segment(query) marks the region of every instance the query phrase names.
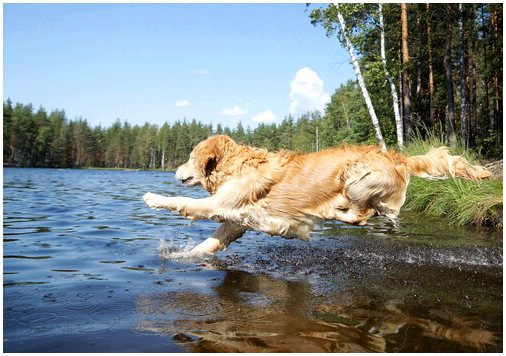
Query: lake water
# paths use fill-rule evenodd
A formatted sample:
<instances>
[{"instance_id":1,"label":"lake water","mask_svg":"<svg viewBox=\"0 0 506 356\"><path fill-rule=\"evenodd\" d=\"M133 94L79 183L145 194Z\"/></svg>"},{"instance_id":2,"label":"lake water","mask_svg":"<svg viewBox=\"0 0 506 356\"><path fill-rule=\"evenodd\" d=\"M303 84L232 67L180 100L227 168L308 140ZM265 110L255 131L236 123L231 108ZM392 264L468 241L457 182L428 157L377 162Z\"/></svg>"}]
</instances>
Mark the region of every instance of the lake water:
<instances>
[{"instance_id":1,"label":"lake water","mask_svg":"<svg viewBox=\"0 0 506 356\"><path fill-rule=\"evenodd\" d=\"M373 218L365 228L330 222L318 227L307 242L274 238L255 232L249 232L225 251L206 258L174 259L170 252L182 252L201 242L217 228L217 223L204 221L191 222L173 213L151 210L143 204L142 195L148 191L166 195L207 196L202 189L184 187L176 182L172 173L156 172L4 168L3 240L3 312L4 352L90 352L317 351L457 352L462 351L503 352L503 250L501 234L454 227L425 215L402 211L398 227L381 218Z\"/></svg>"}]
</instances>

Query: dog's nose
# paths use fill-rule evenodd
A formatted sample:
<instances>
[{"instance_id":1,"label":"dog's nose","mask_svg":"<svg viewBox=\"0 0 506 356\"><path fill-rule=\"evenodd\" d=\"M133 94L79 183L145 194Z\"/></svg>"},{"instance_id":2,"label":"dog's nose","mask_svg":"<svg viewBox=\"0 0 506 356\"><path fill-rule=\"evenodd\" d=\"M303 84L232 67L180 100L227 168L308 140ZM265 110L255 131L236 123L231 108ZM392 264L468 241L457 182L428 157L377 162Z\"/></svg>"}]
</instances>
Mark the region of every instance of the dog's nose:
<instances>
[{"instance_id":1,"label":"dog's nose","mask_svg":"<svg viewBox=\"0 0 506 356\"><path fill-rule=\"evenodd\" d=\"M182 181L186 179L188 177L185 177L182 167L181 165L176 171L175 176L176 179L180 181Z\"/></svg>"}]
</instances>

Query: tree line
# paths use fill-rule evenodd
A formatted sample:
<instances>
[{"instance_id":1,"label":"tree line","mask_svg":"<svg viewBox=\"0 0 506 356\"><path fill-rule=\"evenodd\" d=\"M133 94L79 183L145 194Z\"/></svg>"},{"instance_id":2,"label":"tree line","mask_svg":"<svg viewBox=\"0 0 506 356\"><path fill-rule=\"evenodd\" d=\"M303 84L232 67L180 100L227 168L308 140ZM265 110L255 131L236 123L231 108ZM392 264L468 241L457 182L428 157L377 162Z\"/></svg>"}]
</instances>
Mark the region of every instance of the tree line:
<instances>
[{"instance_id":1,"label":"tree line","mask_svg":"<svg viewBox=\"0 0 506 356\"><path fill-rule=\"evenodd\" d=\"M305 152L310 152L335 145L333 127L327 126L328 120L318 112L308 113L296 119L288 116L279 124L261 124L254 129L244 127L240 121L233 129L220 125L204 124L196 119L177 121L172 124L166 123L160 126L152 124L134 125L117 120L109 127L91 127L85 118L68 120L63 110L55 110L49 113L42 107L35 110L31 104L14 104L8 99L3 105L3 155L4 165L23 167L65 167L76 168L83 167L161 169L173 169L187 161L190 153L197 143L212 135L227 134L239 142L275 151L283 148ZM350 135L348 139L355 142L367 140L368 134L356 136Z\"/></svg>"},{"instance_id":2,"label":"tree line","mask_svg":"<svg viewBox=\"0 0 506 356\"><path fill-rule=\"evenodd\" d=\"M3 164L18 166L51 167L86 167L160 169L172 169L185 162L194 146L212 134L227 134L240 142L273 150L284 148L304 152L315 151L342 143L372 143L399 149L414 136L437 135L449 145L459 144L478 151L487 158L502 157L502 4L413 4L369 4L333 4L315 9L310 14L311 23L324 27L328 36L335 36L348 50L357 75L357 81L351 80L337 88L323 113L308 113L297 118L287 116L278 124L262 124L253 129L244 127L240 122L233 128L203 123L195 119L157 125L150 124L134 125L118 120L109 127L91 127L85 118L68 119L62 109L49 113L42 107L36 110L29 104L13 103L8 99L3 105Z\"/></svg>"}]
</instances>

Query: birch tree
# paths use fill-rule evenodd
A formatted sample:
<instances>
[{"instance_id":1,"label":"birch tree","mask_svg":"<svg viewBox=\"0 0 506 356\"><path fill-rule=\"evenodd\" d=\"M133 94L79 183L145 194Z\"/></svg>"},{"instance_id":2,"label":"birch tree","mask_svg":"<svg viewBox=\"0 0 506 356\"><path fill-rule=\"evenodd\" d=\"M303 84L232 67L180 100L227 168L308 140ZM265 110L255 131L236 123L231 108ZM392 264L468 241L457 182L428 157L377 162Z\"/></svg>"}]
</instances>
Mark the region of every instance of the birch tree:
<instances>
[{"instance_id":1,"label":"birch tree","mask_svg":"<svg viewBox=\"0 0 506 356\"><path fill-rule=\"evenodd\" d=\"M348 35L344 18L342 14L339 10L339 4L335 4L337 11L337 15L340 26L342 36L345 41L347 49L350 55L351 59L357 78L359 85L367 107L369 113L371 118L377 140L379 145L381 146L382 150L386 150L386 147L378 120L362 74L359 63L349 36Z\"/></svg>"},{"instance_id":2,"label":"birch tree","mask_svg":"<svg viewBox=\"0 0 506 356\"><path fill-rule=\"evenodd\" d=\"M385 42L385 35L383 14L382 7L382 3L379 3L379 15L380 37L381 56L384 68L385 74L389 83L393 102L393 106L395 118L396 126L397 142L398 146L402 151L403 147L403 128L402 119L400 115L399 108L399 101L397 92L395 84L393 78L389 72L386 59Z\"/></svg>"}]
</instances>

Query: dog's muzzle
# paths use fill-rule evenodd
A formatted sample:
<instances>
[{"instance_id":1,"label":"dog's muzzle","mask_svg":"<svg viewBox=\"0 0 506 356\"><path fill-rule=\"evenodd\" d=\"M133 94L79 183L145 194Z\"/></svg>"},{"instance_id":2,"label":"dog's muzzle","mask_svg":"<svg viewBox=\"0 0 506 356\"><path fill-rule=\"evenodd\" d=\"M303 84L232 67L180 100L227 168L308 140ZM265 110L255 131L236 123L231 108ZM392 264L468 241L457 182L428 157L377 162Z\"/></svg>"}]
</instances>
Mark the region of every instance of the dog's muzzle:
<instances>
[{"instance_id":1,"label":"dog's muzzle","mask_svg":"<svg viewBox=\"0 0 506 356\"><path fill-rule=\"evenodd\" d=\"M175 176L176 179L180 181L183 185L191 187L196 185L199 184L199 180L195 179L195 177L187 172L188 168L187 169L187 164L184 164L177 169Z\"/></svg>"}]
</instances>

